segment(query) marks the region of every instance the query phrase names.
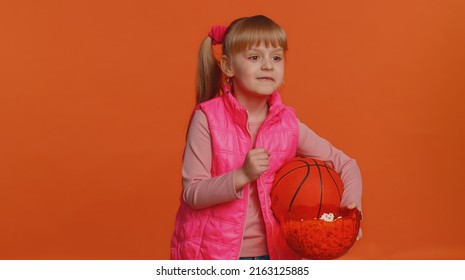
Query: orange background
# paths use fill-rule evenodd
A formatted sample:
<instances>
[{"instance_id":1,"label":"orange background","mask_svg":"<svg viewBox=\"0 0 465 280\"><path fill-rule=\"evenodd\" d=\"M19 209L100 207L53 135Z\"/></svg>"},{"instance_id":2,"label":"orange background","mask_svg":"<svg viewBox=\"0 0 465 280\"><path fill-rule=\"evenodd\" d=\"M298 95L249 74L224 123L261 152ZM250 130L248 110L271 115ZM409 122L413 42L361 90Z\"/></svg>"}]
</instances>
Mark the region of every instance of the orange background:
<instances>
[{"instance_id":1,"label":"orange background","mask_svg":"<svg viewBox=\"0 0 465 280\"><path fill-rule=\"evenodd\" d=\"M0 259L169 259L169 244L179 197L181 159L188 119L194 104L195 63L199 44L212 25L228 23L238 17L259 14L268 15L284 27L290 37L283 97L286 103L296 108L300 120L358 161L363 175L364 236L344 259L465 259L464 180L465 164L465 1L394 0L364 1L256 1L240 0L223 2L210 0L182 1L81 1L0 1Z\"/></svg>"}]
</instances>

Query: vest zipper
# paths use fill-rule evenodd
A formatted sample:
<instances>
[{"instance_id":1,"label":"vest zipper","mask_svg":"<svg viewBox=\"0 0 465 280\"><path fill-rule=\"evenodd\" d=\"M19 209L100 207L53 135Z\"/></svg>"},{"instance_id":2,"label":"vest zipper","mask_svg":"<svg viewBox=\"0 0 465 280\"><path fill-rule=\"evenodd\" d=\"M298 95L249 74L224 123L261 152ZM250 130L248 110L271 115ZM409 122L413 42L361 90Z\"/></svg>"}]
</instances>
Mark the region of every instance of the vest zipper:
<instances>
[{"instance_id":1,"label":"vest zipper","mask_svg":"<svg viewBox=\"0 0 465 280\"><path fill-rule=\"evenodd\" d=\"M247 202L245 205L246 209L243 221L243 229L241 241L240 243L239 254L237 257L238 260L240 257L240 253L242 252L243 238L244 240L246 225L247 221L248 211L250 199L249 200L250 192L250 183L249 183L244 186L243 190L247 192L246 194L246 198ZM246 112L247 114L246 130L248 134L250 141L251 143L251 138L252 139L248 124L248 112ZM253 149L253 145L252 143L250 145Z\"/></svg>"},{"instance_id":2,"label":"vest zipper","mask_svg":"<svg viewBox=\"0 0 465 280\"><path fill-rule=\"evenodd\" d=\"M244 189L247 188L246 190L247 190L246 198L247 202L245 205L246 207L246 209L243 221L243 229L241 241L240 243L239 254L237 257L238 260L242 251L243 240L244 238L246 226L248 213L249 203L249 195L250 183L244 187Z\"/></svg>"},{"instance_id":3,"label":"vest zipper","mask_svg":"<svg viewBox=\"0 0 465 280\"><path fill-rule=\"evenodd\" d=\"M276 240L276 236L274 233L274 229L273 220L269 216L268 205L266 197L264 200L265 205L264 210L265 208L265 214L263 214L263 209L262 205L260 205L262 212L262 216L267 219L270 225L270 231L272 241L277 244ZM257 148L257 141L261 140L260 136L263 126L269 118L271 116L267 115L267 116L261 125L257 132L255 143L251 143L251 149ZM250 182L247 187L248 187L247 200L247 206L246 213L244 221L243 235L244 237L245 231L246 222L248 211L249 195L250 186ZM260 179L261 176L256 180L257 190L258 191L259 183L262 190L262 193L266 194L266 190L261 180ZM265 232L267 239L267 246L270 255L270 247L268 243L268 238L266 224L265 222ZM246 129L249 135L249 139L252 140L251 134L249 129L248 120L246 124ZM273 246L275 252L278 258L278 259L282 259L281 258L278 251L276 246ZM241 240L241 249L242 247L243 237ZM248 119L248 111L247 113L247 121ZM260 196L260 193L257 194ZM271 205L270 208L271 210Z\"/></svg>"},{"instance_id":4,"label":"vest zipper","mask_svg":"<svg viewBox=\"0 0 465 280\"><path fill-rule=\"evenodd\" d=\"M278 251L276 245L278 244L277 242L275 233L274 228L273 220L274 219L270 218L268 209L271 209L271 206L268 207L267 199L265 197L264 201L265 205L264 204L265 213L263 213L263 207L261 207L262 212L262 216L267 219L270 225L270 231L271 238L274 243L272 247L278 258L279 259L281 259ZM257 133L254 145L254 149L256 147L256 143L262 138L260 136L263 125L268 118L268 115L267 117L258 130ZM260 184L260 188L262 189L262 193L266 195L266 190L261 179L260 178L261 176L256 180L257 184L257 189L259 184ZM268 243L268 235L267 237L267 244L269 253L270 255L270 249L271 249ZM266 232L268 230L266 227L266 222L265 224L265 228ZM258 195L260 196L259 192ZM264 233L267 234L267 232Z\"/></svg>"},{"instance_id":5,"label":"vest zipper","mask_svg":"<svg viewBox=\"0 0 465 280\"><path fill-rule=\"evenodd\" d=\"M279 255L279 251L276 249L277 247L276 245L278 244L276 238L273 221L270 217L269 214L268 208L272 208L267 206L269 205L268 204L266 198L264 202L265 204L265 212L266 218L268 221L270 225L270 230L271 238L274 243L273 249L278 257L278 259L281 259ZM260 186L262 189L263 193L267 192L263 184L260 179ZM270 247L269 244L268 247ZM263 214L263 209L262 212ZM269 249L270 251L270 248Z\"/></svg>"}]
</instances>

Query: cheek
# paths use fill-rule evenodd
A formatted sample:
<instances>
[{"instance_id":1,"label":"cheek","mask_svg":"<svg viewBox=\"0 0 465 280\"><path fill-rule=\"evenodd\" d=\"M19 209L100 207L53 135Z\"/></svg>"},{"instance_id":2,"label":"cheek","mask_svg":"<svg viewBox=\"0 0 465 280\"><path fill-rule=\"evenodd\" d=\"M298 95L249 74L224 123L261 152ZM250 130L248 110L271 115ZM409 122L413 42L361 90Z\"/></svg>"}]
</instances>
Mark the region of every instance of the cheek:
<instances>
[{"instance_id":1,"label":"cheek","mask_svg":"<svg viewBox=\"0 0 465 280\"><path fill-rule=\"evenodd\" d=\"M281 67L280 71L280 75L283 80L285 72L284 66L282 67Z\"/></svg>"},{"instance_id":2,"label":"cheek","mask_svg":"<svg viewBox=\"0 0 465 280\"><path fill-rule=\"evenodd\" d=\"M247 80L251 79L254 75L254 72L249 69L245 69L243 68L236 71L236 77L242 80Z\"/></svg>"},{"instance_id":3,"label":"cheek","mask_svg":"<svg viewBox=\"0 0 465 280\"><path fill-rule=\"evenodd\" d=\"M284 67L277 67L279 68L275 68L277 78L279 79L283 79L284 75Z\"/></svg>"}]
</instances>

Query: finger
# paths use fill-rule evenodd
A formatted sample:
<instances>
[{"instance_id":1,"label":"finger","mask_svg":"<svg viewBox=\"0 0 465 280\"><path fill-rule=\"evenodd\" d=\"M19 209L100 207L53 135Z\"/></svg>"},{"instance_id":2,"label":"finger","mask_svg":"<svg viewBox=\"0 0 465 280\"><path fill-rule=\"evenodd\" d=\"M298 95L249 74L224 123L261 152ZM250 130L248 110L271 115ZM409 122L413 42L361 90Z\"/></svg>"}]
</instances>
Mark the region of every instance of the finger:
<instances>
[{"instance_id":1,"label":"finger","mask_svg":"<svg viewBox=\"0 0 465 280\"><path fill-rule=\"evenodd\" d=\"M268 151L266 149L262 148L255 148L257 149L253 149L249 151L249 153L252 152L254 154L264 154L269 155Z\"/></svg>"},{"instance_id":2,"label":"finger","mask_svg":"<svg viewBox=\"0 0 465 280\"><path fill-rule=\"evenodd\" d=\"M260 158L262 159L257 159L256 163L260 166L269 166L269 159L267 158Z\"/></svg>"},{"instance_id":3,"label":"finger","mask_svg":"<svg viewBox=\"0 0 465 280\"><path fill-rule=\"evenodd\" d=\"M349 209L353 209L357 207L357 203L353 202L351 203L346 207Z\"/></svg>"},{"instance_id":4,"label":"finger","mask_svg":"<svg viewBox=\"0 0 465 280\"><path fill-rule=\"evenodd\" d=\"M268 161L269 159L267 155L268 154L258 154L256 155L252 155L250 158L251 161L257 163L257 164L265 161Z\"/></svg>"},{"instance_id":5,"label":"finger","mask_svg":"<svg viewBox=\"0 0 465 280\"><path fill-rule=\"evenodd\" d=\"M356 238L357 241L361 239L363 235L362 230L360 227L358 234Z\"/></svg>"},{"instance_id":6,"label":"finger","mask_svg":"<svg viewBox=\"0 0 465 280\"><path fill-rule=\"evenodd\" d=\"M260 172L264 172L269 169L267 168L270 166L266 165L261 165L257 167L260 171Z\"/></svg>"},{"instance_id":7,"label":"finger","mask_svg":"<svg viewBox=\"0 0 465 280\"><path fill-rule=\"evenodd\" d=\"M265 149L261 148L254 148L256 149L252 149L248 152L251 153L256 154L265 152Z\"/></svg>"}]
</instances>

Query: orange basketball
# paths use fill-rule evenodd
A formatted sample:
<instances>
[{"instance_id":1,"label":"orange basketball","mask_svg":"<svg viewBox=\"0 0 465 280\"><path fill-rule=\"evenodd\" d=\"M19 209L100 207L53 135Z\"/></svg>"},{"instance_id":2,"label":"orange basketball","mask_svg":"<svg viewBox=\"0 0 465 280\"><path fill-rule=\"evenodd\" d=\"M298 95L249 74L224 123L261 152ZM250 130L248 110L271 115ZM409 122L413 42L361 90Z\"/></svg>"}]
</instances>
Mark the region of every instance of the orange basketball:
<instances>
[{"instance_id":1,"label":"orange basketball","mask_svg":"<svg viewBox=\"0 0 465 280\"><path fill-rule=\"evenodd\" d=\"M271 193L272 205L272 209L276 217L281 221L284 219L299 219L320 218L323 213L332 213L336 216L339 215L339 210L343 189L343 185L339 175L329 164L322 161L310 158L297 158L283 165L276 174Z\"/></svg>"},{"instance_id":2,"label":"orange basketball","mask_svg":"<svg viewBox=\"0 0 465 280\"><path fill-rule=\"evenodd\" d=\"M343 191L343 185L339 175L329 164L312 158L297 158L285 164L277 173L271 190L272 210L279 221L286 243L304 258L311 259L332 259L340 257L352 247L356 239L359 230L361 215L358 209L341 208L340 204Z\"/></svg>"}]
</instances>

